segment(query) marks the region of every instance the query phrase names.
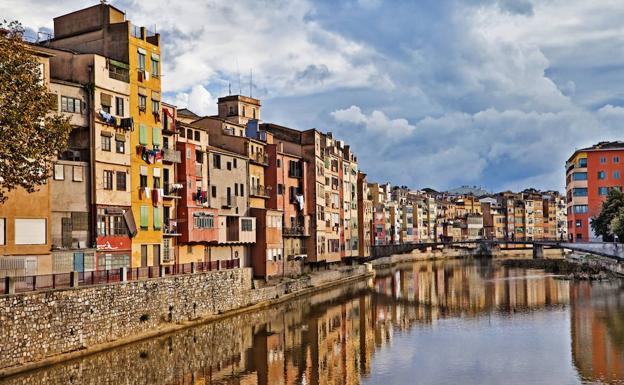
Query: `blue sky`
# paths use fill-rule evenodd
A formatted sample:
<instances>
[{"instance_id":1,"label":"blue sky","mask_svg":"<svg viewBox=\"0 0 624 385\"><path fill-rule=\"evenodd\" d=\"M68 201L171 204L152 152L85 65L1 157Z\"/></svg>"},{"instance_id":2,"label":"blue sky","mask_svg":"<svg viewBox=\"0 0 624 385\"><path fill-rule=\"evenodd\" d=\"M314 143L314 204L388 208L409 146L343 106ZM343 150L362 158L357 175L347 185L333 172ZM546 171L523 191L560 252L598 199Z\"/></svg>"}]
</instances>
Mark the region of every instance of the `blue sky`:
<instances>
[{"instance_id":1,"label":"blue sky","mask_svg":"<svg viewBox=\"0 0 624 385\"><path fill-rule=\"evenodd\" d=\"M238 91L240 73L242 94L249 94L249 69L254 68L253 96L263 100L263 120L302 129L313 128L332 132L354 146L362 169L369 174L369 179L414 187L450 188L465 184L486 186L489 190L532 188L564 188L563 164L574 149L601 141L622 138L621 122L624 117L624 26L624 7L620 1L550 0L457 0L383 1L379 0L323 1L276 1L124 0L111 3L127 12L128 18L136 23L154 27L162 34L164 67L163 87L168 100L203 114L215 113L217 97L226 94L230 83L234 92ZM33 31L52 27L52 17L96 3L85 1L4 0L0 5L3 18L17 19Z\"/></svg>"}]
</instances>

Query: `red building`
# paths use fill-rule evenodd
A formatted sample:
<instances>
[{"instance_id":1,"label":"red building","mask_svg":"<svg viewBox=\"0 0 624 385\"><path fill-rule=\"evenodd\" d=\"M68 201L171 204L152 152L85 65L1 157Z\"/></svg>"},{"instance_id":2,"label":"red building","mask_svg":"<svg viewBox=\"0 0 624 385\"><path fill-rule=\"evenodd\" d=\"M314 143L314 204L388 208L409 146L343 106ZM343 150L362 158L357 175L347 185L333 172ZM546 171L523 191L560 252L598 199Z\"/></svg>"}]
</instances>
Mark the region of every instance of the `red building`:
<instances>
[{"instance_id":1,"label":"red building","mask_svg":"<svg viewBox=\"0 0 624 385\"><path fill-rule=\"evenodd\" d=\"M570 157L566 165L566 194L568 221L568 236L570 240L578 242L593 241L600 240L592 232L590 226L591 218L598 215L601 210L602 203L611 189L621 190L624 185L624 142L601 142L593 146L577 150Z\"/></svg>"}]
</instances>

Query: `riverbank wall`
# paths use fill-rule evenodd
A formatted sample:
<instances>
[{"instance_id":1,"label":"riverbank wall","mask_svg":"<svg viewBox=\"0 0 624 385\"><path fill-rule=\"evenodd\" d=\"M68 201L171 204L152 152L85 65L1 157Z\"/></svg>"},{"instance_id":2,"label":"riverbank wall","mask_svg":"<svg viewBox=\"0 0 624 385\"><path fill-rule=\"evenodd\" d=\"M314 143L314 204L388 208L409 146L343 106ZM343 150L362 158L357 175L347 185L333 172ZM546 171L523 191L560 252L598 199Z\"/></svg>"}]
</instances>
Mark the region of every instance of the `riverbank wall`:
<instances>
[{"instance_id":1,"label":"riverbank wall","mask_svg":"<svg viewBox=\"0 0 624 385\"><path fill-rule=\"evenodd\" d=\"M9 375L47 365L123 344L176 330L189 325L209 321L219 315L264 304L268 305L301 293L308 293L351 280L363 278L372 274L365 265L341 267L335 270L319 272L296 279L257 289L253 288L251 268L245 268L167 277L138 281L11 295L0 297L0 378Z\"/></svg>"},{"instance_id":2,"label":"riverbank wall","mask_svg":"<svg viewBox=\"0 0 624 385\"><path fill-rule=\"evenodd\" d=\"M415 250L409 253L393 255L392 256L379 258L372 261L372 265L376 268L407 262L442 259L446 259L469 258L478 257L476 249L443 248L445 249L434 249L423 251ZM533 250L530 248L510 248L508 249L496 249L494 252L496 257L513 258L533 258ZM544 249L544 257L550 259L560 259L566 257L566 252L562 249Z\"/></svg>"}]
</instances>

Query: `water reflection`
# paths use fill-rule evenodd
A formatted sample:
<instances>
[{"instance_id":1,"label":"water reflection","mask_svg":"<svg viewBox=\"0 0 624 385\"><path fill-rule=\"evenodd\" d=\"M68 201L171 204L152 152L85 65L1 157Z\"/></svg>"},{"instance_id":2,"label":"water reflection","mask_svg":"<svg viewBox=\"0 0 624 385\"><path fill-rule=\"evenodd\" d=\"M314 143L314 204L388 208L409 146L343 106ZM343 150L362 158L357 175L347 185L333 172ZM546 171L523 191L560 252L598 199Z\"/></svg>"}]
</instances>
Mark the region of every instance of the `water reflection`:
<instances>
[{"instance_id":1,"label":"water reflection","mask_svg":"<svg viewBox=\"0 0 624 385\"><path fill-rule=\"evenodd\" d=\"M167 336L138 343L5 380L2 384L259 384L392 384L417 383L428 384L545 383L575 384L583 381L613 383L624 377L624 305L619 284L571 284L535 270L505 268L489 261L418 262L395 269L379 270L372 285L362 282L293 301L273 308L234 317Z\"/></svg>"}]
</instances>

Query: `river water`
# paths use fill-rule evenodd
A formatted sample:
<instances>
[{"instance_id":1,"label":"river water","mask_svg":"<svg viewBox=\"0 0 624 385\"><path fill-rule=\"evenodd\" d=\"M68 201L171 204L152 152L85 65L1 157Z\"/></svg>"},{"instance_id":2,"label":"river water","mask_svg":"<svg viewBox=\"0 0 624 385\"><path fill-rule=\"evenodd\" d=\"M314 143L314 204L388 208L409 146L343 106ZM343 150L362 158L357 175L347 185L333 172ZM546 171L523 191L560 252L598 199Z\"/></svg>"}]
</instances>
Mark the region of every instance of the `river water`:
<instances>
[{"instance_id":1,"label":"river water","mask_svg":"<svg viewBox=\"0 0 624 385\"><path fill-rule=\"evenodd\" d=\"M538 270L503 267L498 261L452 261L418 262L378 271L375 278L288 302L275 307L222 320L0 381L4 384L229 384L384 384L624 384L624 293L621 282L596 283L564 281Z\"/></svg>"}]
</instances>

